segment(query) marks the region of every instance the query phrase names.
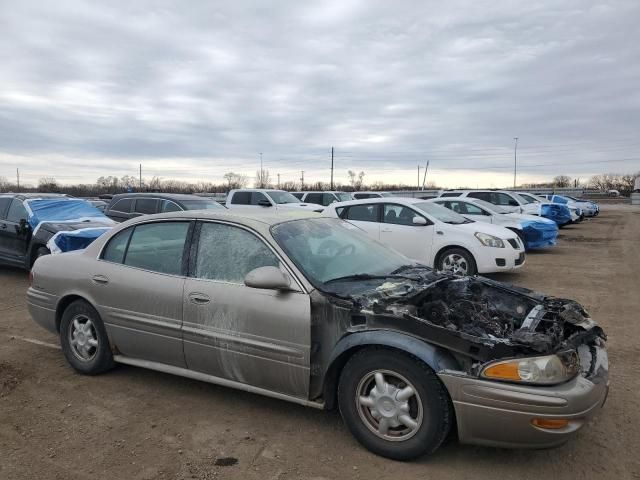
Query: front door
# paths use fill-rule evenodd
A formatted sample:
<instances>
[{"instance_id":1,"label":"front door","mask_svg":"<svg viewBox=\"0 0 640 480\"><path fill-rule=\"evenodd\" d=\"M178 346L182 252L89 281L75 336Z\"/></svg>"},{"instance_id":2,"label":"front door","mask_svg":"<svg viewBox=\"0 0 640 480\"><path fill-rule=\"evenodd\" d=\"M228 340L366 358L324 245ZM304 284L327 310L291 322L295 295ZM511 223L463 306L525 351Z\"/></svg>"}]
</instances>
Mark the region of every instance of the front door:
<instances>
[{"instance_id":1,"label":"front door","mask_svg":"<svg viewBox=\"0 0 640 480\"><path fill-rule=\"evenodd\" d=\"M182 301L185 278L183 274L183 260L190 223L183 221L163 221L136 225L120 232L111 239L103 251L100 261L91 263L92 269L88 274L91 281L91 294L101 315L114 346L123 355L177 366L185 367L181 335L182 317Z\"/></svg>"},{"instance_id":2,"label":"front door","mask_svg":"<svg viewBox=\"0 0 640 480\"><path fill-rule=\"evenodd\" d=\"M430 266L433 266L432 257L432 246L434 227L428 219L408 207L396 204L384 204L382 221L380 229L380 241L388 245L411 259L425 263ZM413 223L413 217L419 216L427 220L427 225L417 225Z\"/></svg>"},{"instance_id":3,"label":"front door","mask_svg":"<svg viewBox=\"0 0 640 480\"><path fill-rule=\"evenodd\" d=\"M186 280L184 296L184 323L183 328L184 352L188 368L222 378L302 398L307 398L309 385L310 325L310 298L302 291L283 291L251 288L244 285L244 277L253 269L264 266L282 266L280 260L264 240L251 231L234 225L212 222L204 222L197 225L190 278Z\"/></svg>"},{"instance_id":4,"label":"front door","mask_svg":"<svg viewBox=\"0 0 640 480\"><path fill-rule=\"evenodd\" d=\"M14 198L10 204L4 219L0 219L0 250L5 258L23 264L27 252L28 242L31 232L28 228L24 231L20 231L21 220L26 221L28 217L28 213L22 201Z\"/></svg>"}]
</instances>

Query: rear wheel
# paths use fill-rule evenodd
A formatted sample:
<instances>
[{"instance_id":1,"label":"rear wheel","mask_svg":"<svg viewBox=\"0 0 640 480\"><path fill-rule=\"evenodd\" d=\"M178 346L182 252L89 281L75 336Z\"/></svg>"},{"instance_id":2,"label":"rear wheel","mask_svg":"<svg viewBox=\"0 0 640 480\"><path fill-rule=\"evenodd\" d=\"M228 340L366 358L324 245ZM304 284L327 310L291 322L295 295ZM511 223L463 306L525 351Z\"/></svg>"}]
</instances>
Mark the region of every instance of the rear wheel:
<instances>
[{"instance_id":1,"label":"rear wheel","mask_svg":"<svg viewBox=\"0 0 640 480\"><path fill-rule=\"evenodd\" d=\"M341 415L354 437L369 450L379 455L398 460L409 460L435 451L447 436L453 422L453 416L448 393L431 368L417 359L402 352L380 348L362 350L354 355L344 367L339 381L338 398Z\"/></svg>"},{"instance_id":2,"label":"rear wheel","mask_svg":"<svg viewBox=\"0 0 640 480\"><path fill-rule=\"evenodd\" d=\"M461 275L474 275L477 273L477 269L475 261L472 255L466 250L459 248L450 248L440 254L436 266L436 268L441 271Z\"/></svg>"},{"instance_id":3,"label":"rear wheel","mask_svg":"<svg viewBox=\"0 0 640 480\"><path fill-rule=\"evenodd\" d=\"M70 304L63 313L60 326L61 347L68 362L74 369L81 373L92 375L101 373L113 367L114 363L106 331L98 313L91 305L81 299Z\"/></svg>"}]
</instances>

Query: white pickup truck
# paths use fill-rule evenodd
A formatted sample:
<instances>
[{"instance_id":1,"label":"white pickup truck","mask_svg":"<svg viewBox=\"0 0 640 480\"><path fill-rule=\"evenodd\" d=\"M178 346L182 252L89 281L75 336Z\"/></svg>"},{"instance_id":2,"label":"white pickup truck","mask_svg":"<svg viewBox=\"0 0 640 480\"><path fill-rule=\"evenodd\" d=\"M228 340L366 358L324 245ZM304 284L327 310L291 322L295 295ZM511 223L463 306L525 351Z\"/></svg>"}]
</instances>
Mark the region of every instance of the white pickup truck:
<instances>
[{"instance_id":1,"label":"white pickup truck","mask_svg":"<svg viewBox=\"0 0 640 480\"><path fill-rule=\"evenodd\" d=\"M290 193L282 190L270 189L234 189L229 192L225 206L230 209L263 209L266 211L286 209L292 209L319 212L323 211L325 207L315 204L300 203L299 199Z\"/></svg>"}]
</instances>

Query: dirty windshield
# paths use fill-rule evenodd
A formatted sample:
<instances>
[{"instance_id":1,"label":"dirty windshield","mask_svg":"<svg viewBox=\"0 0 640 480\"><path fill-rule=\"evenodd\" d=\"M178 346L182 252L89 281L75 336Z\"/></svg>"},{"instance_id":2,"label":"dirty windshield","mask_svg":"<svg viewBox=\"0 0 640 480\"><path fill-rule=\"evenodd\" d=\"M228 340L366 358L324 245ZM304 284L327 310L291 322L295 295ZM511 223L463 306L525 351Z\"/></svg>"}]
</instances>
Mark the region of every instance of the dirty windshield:
<instances>
[{"instance_id":1,"label":"dirty windshield","mask_svg":"<svg viewBox=\"0 0 640 480\"><path fill-rule=\"evenodd\" d=\"M474 199L473 203L491 212L501 214L507 214L512 212L498 205L492 204L484 200L476 199Z\"/></svg>"},{"instance_id":2,"label":"dirty windshield","mask_svg":"<svg viewBox=\"0 0 640 480\"><path fill-rule=\"evenodd\" d=\"M421 210L432 217L433 217L442 222L450 224L457 224L472 223L472 221L467 219L461 215L435 203L429 202L414 203L413 206Z\"/></svg>"},{"instance_id":3,"label":"dirty windshield","mask_svg":"<svg viewBox=\"0 0 640 480\"><path fill-rule=\"evenodd\" d=\"M329 282L346 281L388 275L413 262L407 258L370 239L358 228L340 220L327 218L316 218L291 221L276 225L271 229L273 237L296 265L315 286Z\"/></svg>"},{"instance_id":4,"label":"dirty windshield","mask_svg":"<svg viewBox=\"0 0 640 480\"><path fill-rule=\"evenodd\" d=\"M283 191L269 191L266 192L269 196L276 204L298 203L301 201L290 193Z\"/></svg>"}]
</instances>

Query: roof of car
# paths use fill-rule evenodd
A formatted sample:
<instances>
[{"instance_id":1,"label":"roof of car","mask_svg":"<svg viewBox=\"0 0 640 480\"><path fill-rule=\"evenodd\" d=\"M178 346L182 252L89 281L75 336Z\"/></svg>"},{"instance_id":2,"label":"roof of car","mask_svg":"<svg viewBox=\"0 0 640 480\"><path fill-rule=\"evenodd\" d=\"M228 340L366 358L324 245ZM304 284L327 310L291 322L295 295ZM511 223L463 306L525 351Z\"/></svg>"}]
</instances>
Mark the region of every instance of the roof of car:
<instances>
[{"instance_id":1,"label":"roof of car","mask_svg":"<svg viewBox=\"0 0 640 480\"><path fill-rule=\"evenodd\" d=\"M24 199L43 198L56 198L60 197L71 198L75 198L64 194L50 193L36 193L32 192L30 193L0 193L0 197L8 197Z\"/></svg>"},{"instance_id":2,"label":"roof of car","mask_svg":"<svg viewBox=\"0 0 640 480\"><path fill-rule=\"evenodd\" d=\"M413 204L426 202L427 200L419 198L405 197L397 197L377 197L357 200L353 200L341 202L332 203L329 207L333 208L334 207L357 205L380 203L390 203L390 202L410 205Z\"/></svg>"},{"instance_id":3,"label":"roof of car","mask_svg":"<svg viewBox=\"0 0 640 480\"><path fill-rule=\"evenodd\" d=\"M260 225L264 228L269 226L288 221L309 218L320 218L321 214L311 211L285 209L270 213L264 213L248 209L245 211L240 208L235 210L194 210L139 216L124 223L128 225L147 221L167 218L168 219L180 219L225 220L250 226L255 226Z\"/></svg>"},{"instance_id":4,"label":"roof of car","mask_svg":"<svg viewBox=\"0 0 640 480\"><path fill-rule=\"evenodd\" d=\"M208 198L189 194L163 193L134 192L129 193L125 193L114 195L111 200L117 200L123 198L145 197L154 198L177 200L177 201L184 200L199 200Z\"/></svg>"}]
</instances>

